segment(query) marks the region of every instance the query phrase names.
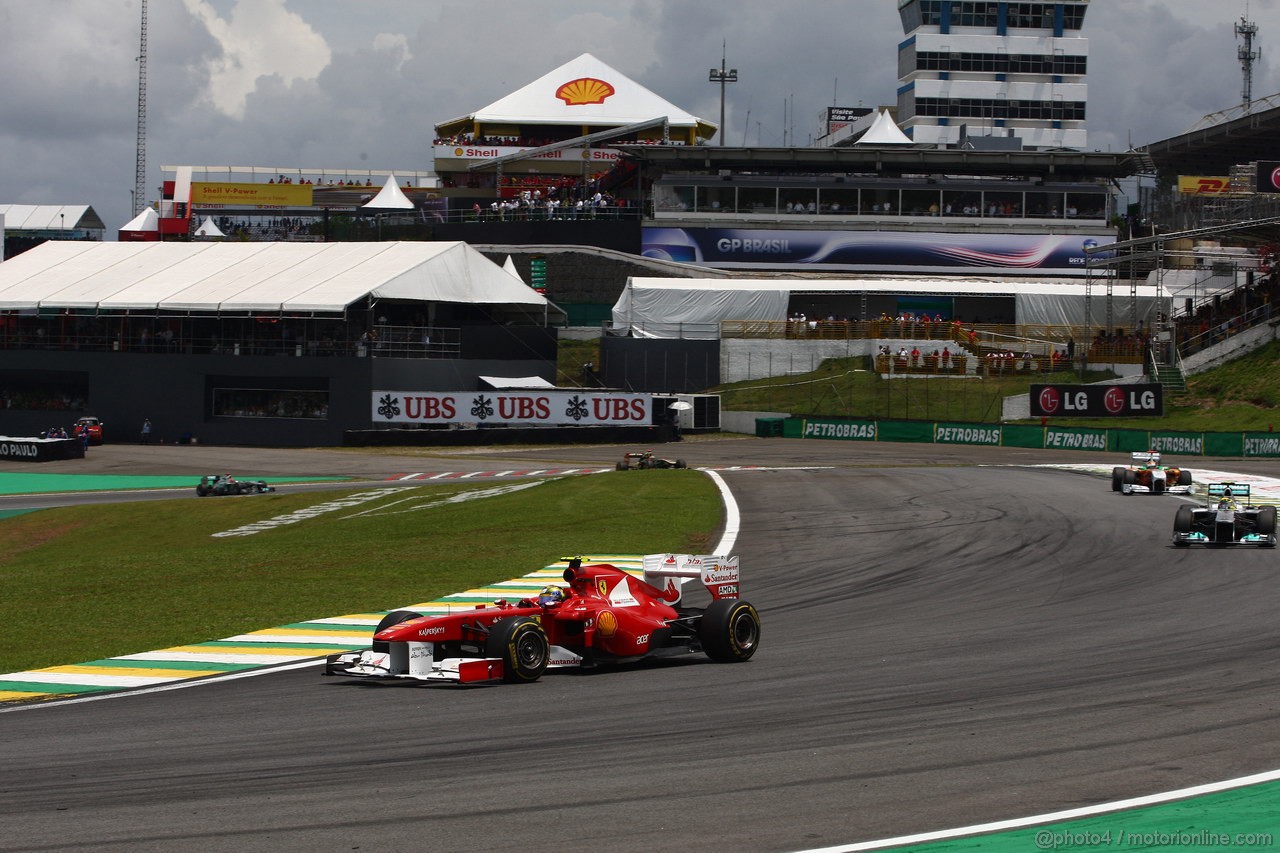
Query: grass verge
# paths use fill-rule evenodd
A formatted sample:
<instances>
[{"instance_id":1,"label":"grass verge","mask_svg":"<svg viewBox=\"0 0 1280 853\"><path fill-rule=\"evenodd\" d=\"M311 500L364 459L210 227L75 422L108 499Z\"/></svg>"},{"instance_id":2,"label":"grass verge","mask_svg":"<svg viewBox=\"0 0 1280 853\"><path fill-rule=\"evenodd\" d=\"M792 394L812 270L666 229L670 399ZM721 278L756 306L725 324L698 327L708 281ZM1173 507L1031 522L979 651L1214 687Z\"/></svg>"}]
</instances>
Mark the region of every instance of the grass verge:
<instances>
[{"instance_id":1,"label":"grass verge","mask_svg":"<svg viewBox=\"0 0 1280 853\"><path fill-rule=\"evenodd\" d=\"M0 625L0 673L70 663L209 640L307 619L389 609L525 574L572 553L706 552L723 515L718 492L706 476L690 471L637 471L546 480L519 491L498 492L514 483L456 484L387 489L385 497L248 536L216 538L213 534L334 501L358 490L203 501L192 499L54 509L0 520ZM464 493L490 496L444 503Z\"/></svg>"}]
</instances>

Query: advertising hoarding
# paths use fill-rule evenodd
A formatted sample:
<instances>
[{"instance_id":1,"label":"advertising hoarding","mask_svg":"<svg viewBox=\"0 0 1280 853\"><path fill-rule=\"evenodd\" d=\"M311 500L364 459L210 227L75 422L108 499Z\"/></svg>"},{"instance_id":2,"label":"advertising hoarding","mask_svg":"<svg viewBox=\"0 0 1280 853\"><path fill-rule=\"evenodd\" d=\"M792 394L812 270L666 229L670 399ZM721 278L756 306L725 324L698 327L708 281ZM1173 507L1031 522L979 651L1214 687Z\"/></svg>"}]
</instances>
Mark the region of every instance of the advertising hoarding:
<instances>
[{"instance_id":1,"label":"advertising hoarding","mask_svg":"<svg viewBox=\"0 0 1280 853\"><path fill-rule=\"evenodd\" d=\"M644 426L652 424L652 397L643 394L595 393L588 390L562 391L465 391L453 392L431 391L373 391L371 395L371 417L374 424L434 424L441 425L465 423L534 426Z\"/></svg>"}]
</instances>

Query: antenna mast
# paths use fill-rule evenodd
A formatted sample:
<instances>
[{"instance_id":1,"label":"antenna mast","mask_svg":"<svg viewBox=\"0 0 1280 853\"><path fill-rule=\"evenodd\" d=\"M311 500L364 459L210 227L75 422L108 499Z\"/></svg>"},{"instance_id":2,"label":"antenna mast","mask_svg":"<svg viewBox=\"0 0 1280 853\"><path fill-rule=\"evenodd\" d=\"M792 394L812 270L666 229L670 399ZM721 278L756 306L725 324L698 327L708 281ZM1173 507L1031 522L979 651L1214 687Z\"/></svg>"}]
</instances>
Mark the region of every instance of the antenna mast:
<instances>
[{"instance_id":1,"label":"antenna mast","mask_svg":"<svg viewBox=\"0 0 1280 853\"><path fill-rule=\"evenodd\" d=\"M139 71L137 114L136 163L132 215L137 215L146 204L145 185L146 157L146 101L147 19L147 0L141 0L140 52L138 57Z\"/></svg>"},{"instance_id":2,"label":"antenna mast","mask_svg":"<svg viewBox=\"0 0 1280 853\"><path fill-rule=\"evenodd\" d=\"M1243 40L1243 45L1238 48L1238 58L1242 67L1243 84L1242 93L1242 101L1247 111L1251 104L1252 99L1251 95L1252 89L1253 63L1261 57L1261 49L1254 50L1253 41L1258 31L1258 26L1253 22L1249 21L1243 16L1235 26L1235 34Z\"/></svg>"}]
</instances>

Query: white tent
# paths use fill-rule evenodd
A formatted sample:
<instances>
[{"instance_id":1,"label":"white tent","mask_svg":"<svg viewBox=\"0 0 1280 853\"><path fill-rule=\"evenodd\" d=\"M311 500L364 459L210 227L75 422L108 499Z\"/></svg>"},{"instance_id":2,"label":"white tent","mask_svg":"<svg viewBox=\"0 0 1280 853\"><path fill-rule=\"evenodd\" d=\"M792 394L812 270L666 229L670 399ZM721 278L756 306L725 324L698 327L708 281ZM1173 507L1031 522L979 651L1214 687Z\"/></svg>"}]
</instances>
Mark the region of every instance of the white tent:
<instances>
[{"instance_id":1,"label":"white tent","mask_svg":"<svg viewBox=\"0 0 1280 853\"><path fill-rule=\"evenodd\" d=\"M387 181L379 192L368 202L361 206L365 209L372 210L406 210L415 208L414 203L408 199L400 188L394 175L389 175Z\"/></svg>"},{"instance_id":2,"label":"white tent","mask_svg":"<svg viewBox=\"0 0 1280 853\"><path fill-rule=\"evenodd\" d=\"M194 236L215 238L226 236L213 221L212 216L207 216L204 221L194 233Z\"/></svg>"},{"instance_id":3,"label":"white tent","mask_svg":"<svg viewBox=\"0 0 1280 853\"><path fill-rule=\"evenodd\" d=\"M613 330L638 337L718 339L721 321L785 321L793 292L809 295L867 294L915 296L1012 297L1015 301L1016 322L1024 324L1085 325L1086 284L1077 280L1045 279L1003 279L898 277L894 278L781 280L689 279L631 277L612 310ZM1169 297L1166 290L1149 286L1137 287L1139 317L1144 318L1159 309L1158 302ZM1095 321L1100 319L1105 295L1099 285L1094 285ZM1115 297L1128 303L1128 286Z\"/></svg>"},{"instance_id":4,"label":"white tent","mask_svg":"<svg viewBox=\"0 0 1280 853\"><path fill-rule=\"evenodd\" d=\"M460 131L469 131L474 124L564 124L576 126L625 126L665 116L672 128L697 128L700 136L706 137L714 133L716 125L698 118L653 93L590 54L582 54L516 91L468 115L440 123L436 128L441 135L448 136Z\"/></svg>"},{"instance_id":5,"label":"white tent","mask_svg":"<svg viewBox=\"0 0 1280 853\"><path fill-rule=\"evenodd\" d=\"M147 207L126 224L121 227L120 231L147 232L159 231L159 218L155 209L151 207Z\"/></svg>"},{"instance_id":6,"label":"white tent","mask_svg":"<svg viewBox=\"0 0 1280 853\"><path fill-rule=\"evenodd\" d=\"M108 313L137 310L160 313L215 312L310 315L339 315L365 299L482 304L561 322L564 312L464 242L311 243L217 242L71 242L49 241L0 264L0 310L80 309Z\"/></svg>"},{"instance_id":7,"label":"white tent","mask_svg":"<svg viewBox=\"0 0 1280 853\"><path fill-rule=\"evenodd\" d=\"M872 125L862 137L853 144L858 145L890 145L913 144L912 140L900 129L891 117L887 109L881 109Z\"/></svg>"},{"instance_id":8,"label":"white tent","mask_svg":"<svg viewBox=\"0 0 1280 853\"><path fill-rule=\"evenodd\" d=\"M508 255L503 265L503 269L508 273L517 279L523 281L516 267L513 259L511 255Z\"/></svg>"}]
</instances>

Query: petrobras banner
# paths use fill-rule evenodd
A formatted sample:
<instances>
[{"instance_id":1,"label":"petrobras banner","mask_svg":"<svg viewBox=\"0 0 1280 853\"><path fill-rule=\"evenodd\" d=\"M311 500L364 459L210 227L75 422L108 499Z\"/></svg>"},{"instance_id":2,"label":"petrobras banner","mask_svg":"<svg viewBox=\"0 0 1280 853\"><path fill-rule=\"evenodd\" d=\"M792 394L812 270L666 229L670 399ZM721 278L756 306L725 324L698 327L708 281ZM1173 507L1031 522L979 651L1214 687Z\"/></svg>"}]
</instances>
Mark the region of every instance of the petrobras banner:
<instances>
[{"instance_id":1,"label":"petrobras banner","mask_svg":"<svg viewBox=\"0 0 1280 853\"><path fill-rule=\"evenodd\" d=\"M927 232L833 231L653 227L642 229L642 256L722 268L795 265L815 270L881 270L894 267L910 267L913 271L1006 273L1016 271L1047 270L1085 275L1086 249L1114 243L1113 234L1073 235L984 234ZM1111 254L1106 252L1092 256L1097 259Z\"/></svg>"},{"instance_id":2,"label":"petrobras banner","mask_svg":"<svg viewBox=\"0 0 1280 853\"><path fill-rule=\"evenodd\" d=\"M1270 433L1250 432L1244 434L1243 443L1243 455L1247 457L1273 457L1280 456L1280 433Z\"/></svg>"},{"instance_id":3,"label":"petrobras banner","mask_svg":"<svg viewBox=\"0 0 1280 853\"><path fill-rule=\"evenodd\" d=\"M1161 453L1175 454L1204 455L1204 436L1200 433L1167 433L1153 432L1150 434L1149 445L1150 449Z\"/></svg>"},{"instance_id":4,"label":"petrobras banner","mask_svg":"<svg viewBox=\"0 0 1280 853\"><path fill-rule=\"evenodd\" d=\"M1107 431L1100 429L1049 427L1045 431L1043 448L1050 449L1107 450Z\"/></svg>"},{"instance_id":5,"label":"petrobras banner","mask_svg":"<svg viewBox=\"0 0 1280 853\"><path fill-rule=\"evenodd\" d=\"M946 424L940 423L935 425L934 442L940 444L971 444L997 446L1001 445L1002 432L1000 426L990 425L958 424Z\"/></svg>"},{"instance_id":6,"label":"petrobras banner","mask_svg":"<svg viewBox=\"0 0 1280 853\"><path fill-rule=\"evenodd\" d=\"M1147 384L1103 385L1056 385L1034 384L1030 385L1030 414L1034 417L1107 417L1163 416L1162 385Z\"/></svg>"},{"instance_id":7,"label":"petrobras banner","mask_svg":"<svg viewBox=\"0 0 1280 853\"><path fill-rule=\"evenodd\" d=\"M825 420L808 418L802 423L801 438L812 438L866 441L875 441L877 437L877 423L873 421L859 421Z\"/></svg>"},{"instance_id":8,"label":"petrobras banner","mask_svg":"<svg viewBox=\"0 0 1280 853\"><path fill-rule=\"evenodd\" d=\"M652 424L652 397L640 394L596 393L581 391L444 392L432 391L372 391L372 423L377 424L444 424L477 423L508 425L561 426L574 425L597 426L639 426Z\"/></svg>"}]
</instances>

